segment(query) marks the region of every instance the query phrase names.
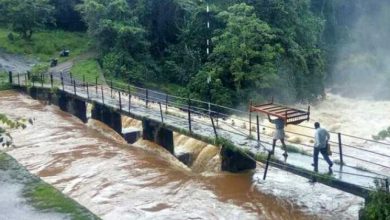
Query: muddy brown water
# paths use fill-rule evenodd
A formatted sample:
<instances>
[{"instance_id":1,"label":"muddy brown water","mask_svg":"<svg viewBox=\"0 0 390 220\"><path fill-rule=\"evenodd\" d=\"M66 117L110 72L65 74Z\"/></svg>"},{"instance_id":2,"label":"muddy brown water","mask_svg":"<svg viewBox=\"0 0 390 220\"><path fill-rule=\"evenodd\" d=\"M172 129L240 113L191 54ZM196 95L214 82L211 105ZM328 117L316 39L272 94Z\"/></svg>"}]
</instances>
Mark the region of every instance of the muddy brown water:
<instances>
[{"instance_id":1,"label":"muddy brown water","mask_svg":"<svg viewBox=\"0 0 390 220\"><path fill-rule=\"evenodd\" d=\"M85 124L54 106L47 106L19 93L7 91L0 93L0 111L15 118L21 117L34 119L34 123L25 129L12 132L16 147L6 150L31 172L39 176L104 219L312 219L317 217L307 215L296 206L286 201L265 194L254 188L253 173L236 174L220 173L205 176L192 172L184 167L169 154L162 155L161 150L157 153L145 149L124 144L100 133L92 127Z\"/></svg>"}]
</instances>

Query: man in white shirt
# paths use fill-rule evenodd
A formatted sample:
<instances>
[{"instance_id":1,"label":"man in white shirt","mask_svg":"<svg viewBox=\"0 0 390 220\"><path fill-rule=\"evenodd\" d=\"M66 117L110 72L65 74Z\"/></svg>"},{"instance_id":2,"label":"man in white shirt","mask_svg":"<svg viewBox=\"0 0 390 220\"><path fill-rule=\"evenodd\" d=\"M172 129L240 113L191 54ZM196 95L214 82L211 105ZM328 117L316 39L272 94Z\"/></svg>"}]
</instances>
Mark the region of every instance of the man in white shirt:
<instances>
[{"instance_id":1,"label":"man in white shirt","mask_svg":"<svg viewBox=\"0 0 390 220\"><path fill-rule=\"evenodd\" d=\"M316 172L318 172L318 156L320 152L327 163L328 163L329 167L329 173L332 173L332 169L333 163L330 159L327 150L327 145L330 138L329 132L323 128L320 127L320 123L316 122L315 122L314 126L316 130L315 133L315 137L314 152L313 156L314 162L313 164L315 173Z\"/></svg>"}]
</instances>

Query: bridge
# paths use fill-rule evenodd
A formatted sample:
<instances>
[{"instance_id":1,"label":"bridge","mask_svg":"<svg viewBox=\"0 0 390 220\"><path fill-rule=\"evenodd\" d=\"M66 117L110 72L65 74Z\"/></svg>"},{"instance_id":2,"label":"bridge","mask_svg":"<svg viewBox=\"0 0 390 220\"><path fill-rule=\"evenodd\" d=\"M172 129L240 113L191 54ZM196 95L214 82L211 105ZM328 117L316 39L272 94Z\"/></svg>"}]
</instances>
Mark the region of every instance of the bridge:
<instances>
[{"instance_id":1,"label":"bridge","mask_svg":"<svg viewBox=\"0 0 390 220\"><path fill-rule=\"evenodd\" d=\"M143 128L142 135L144 139L155 142L174 154L173 131L221 147L222 170L232 172L239 172L255 168L257 164L266 164L264 171L264 180L269 166L273 166L341 190L366 198L368 194L375 186L374 182L379 182L389 191L390 157L389 153L366 149L365 146L380 146L390 151L390 144L339 133L331 132L331 142L334 162L333 175L324 174L329 170L322 159L319 163L319 173L312 172L312 145L298 142L292 143L285 142L288 146L289 155L287 159L282 156L283 150L277 147L274 154L270 154L272 147L272 136L263 131L275 129L260 123L259 116L249 111L244 111L199 100L190 99L185 97L171 95L157 91L128 84L118 83L111 81L108 85L99 83L97 79L91 84L82 79L76 79L69 74L51 73L37 75L9 73L9 80L15 89L26 92L35 99L47 101L74 115L83 121L87 122L87 103L91 103L93 107L91 117L106 124L125 137L136 137L137 135L130 135L122 128L121 119L122 115L141 120ZM314 139L302 133L286 131L287 135L292 135L308 140ZM299 126L300 130L307 129L314 134L313 128ZM128 138L129 143L134 142L134 138Z\"/></svg>"}]
</instances>

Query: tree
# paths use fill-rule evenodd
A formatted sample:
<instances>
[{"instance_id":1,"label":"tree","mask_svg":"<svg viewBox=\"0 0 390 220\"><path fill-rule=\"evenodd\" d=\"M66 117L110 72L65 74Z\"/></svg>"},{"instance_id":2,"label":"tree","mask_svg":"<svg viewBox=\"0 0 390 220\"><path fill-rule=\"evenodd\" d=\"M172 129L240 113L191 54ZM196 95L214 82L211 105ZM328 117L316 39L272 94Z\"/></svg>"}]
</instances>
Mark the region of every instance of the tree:
<instances>
[{"instance_id":1,"label":"tree","mask_svg":"<svg viewBox=\"0 0 390 220\"><path fill-rule=\"evenodd\" d=\"M4 21L11 25L12 28L15 32L20 33L21 37L24 39L30 40L35 29L54 22L54 19L52 15L54 8L53 6L49 4L48 0L0 0L0 4L2 5L0 13L1 13L0 17L2 17L0 20Z\"/></svg>"},{"instance_id":2,"label":"tree","mask_svg":"<svg viewBox=\"0 0 390 220\"><path fill-rule=\"evenodd\" d=\"M145 33L145 29L139 24L138 19L130 8L130 4L125 0L85 0L83 4L78 6L88 27L89 34L96 40L98 48L103 52L103 67L107 74L139 82L145 79L145 68L142 63L146 63L150 59L148 53L149 43L146 39Z\"/></svg>"},{"instance_id":3,"label":"tree","mask_svg":"<svg viewBox=\"0 0 390 220\"><path fill-rule=\"evenodd\" d=\"M80 12L76 10L76 5L80 4L83 1L79 0L50 0L50 4L52 4L55 8L54 12L54 16L56 20L56 26L60 28L67 29L65 30L78 31L85 30L86 28L85 24L82 20Z\"/></svg>"},{"instance_id":4,"label":"tree","mask_svg":"<svg viewBox=\"0 0 390 220\"><path fill-rule=\"evenodd\" d=\"M272 30L268 24L259 19L256 15L253 7L243 3L230 6L227 11L220 12L217 17L227 25L223 29L217 30L216 35L212 40L214 47L212 55L210 57L210 62L207 64L209 71L213 73L212 78L216 78L221 80L223 86L235 92L238 97L247 95L247 89L263 89L270 88L271 84L276 78L276 67L274 63L277 56L282 51L279 45L274 42L275 36Z\"/></svg>"}]
</instances>

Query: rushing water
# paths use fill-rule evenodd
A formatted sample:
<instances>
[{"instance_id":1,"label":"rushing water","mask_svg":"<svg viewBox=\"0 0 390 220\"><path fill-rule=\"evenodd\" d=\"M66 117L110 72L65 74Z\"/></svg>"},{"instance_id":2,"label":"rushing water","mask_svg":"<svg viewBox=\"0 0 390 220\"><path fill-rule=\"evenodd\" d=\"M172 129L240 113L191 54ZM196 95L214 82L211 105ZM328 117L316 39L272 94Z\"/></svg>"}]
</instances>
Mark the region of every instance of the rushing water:
<instances>
[{"instance_id":1,"label":"rushing water","mask_svg":"<svg viewBox=\"0 0 390 220\"><path fill-rule=\"evenodd\" d=\"M197 154L197 158L191 168L186 167L160 147L142 140L132 146L125 144L121 138L103 125L95 121L91 121L86 125L70 115L61 111L56 106L46 106L26 96L13 92L0 92L0 111L12 117L32 118L34 123L23 130L12 131L15 147L6 150L31 172L39 176L104 219L278 219L355 218L362 203L361 199L319 184L311 185L304 179L276 169L270 169L268 181L259 181L263 171L261 167L252 172L241 174L231 174L219 172L213 172L218 165L218 152L212 147L176 134L175 141L178 150L191 150ZM202 174L207 170L207 175Z\"/></svg>"}]
</instances>

